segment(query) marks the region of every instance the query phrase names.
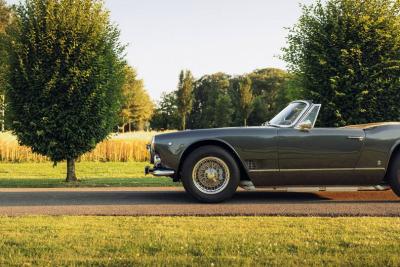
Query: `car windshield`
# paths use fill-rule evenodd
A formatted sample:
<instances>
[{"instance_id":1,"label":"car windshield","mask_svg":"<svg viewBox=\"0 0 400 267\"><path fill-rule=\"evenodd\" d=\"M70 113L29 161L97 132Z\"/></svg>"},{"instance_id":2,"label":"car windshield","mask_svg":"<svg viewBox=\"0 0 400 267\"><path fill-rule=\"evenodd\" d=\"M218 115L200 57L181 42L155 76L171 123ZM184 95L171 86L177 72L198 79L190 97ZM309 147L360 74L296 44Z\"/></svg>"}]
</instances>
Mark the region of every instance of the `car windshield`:
<instances>
[{"instance_id":1,"label":"car windshield","mask_svg":"<svg viewBox=\"0 0 400 267\"><path fill-rule=\"evenodd\" d=\"M290 126L294 124L302 113L307 107L307 104L303 102L294 102L292 103L291 103L283 110L270 121L269 121L268 125L277 126Z\"/></svg>"}]
</instances>

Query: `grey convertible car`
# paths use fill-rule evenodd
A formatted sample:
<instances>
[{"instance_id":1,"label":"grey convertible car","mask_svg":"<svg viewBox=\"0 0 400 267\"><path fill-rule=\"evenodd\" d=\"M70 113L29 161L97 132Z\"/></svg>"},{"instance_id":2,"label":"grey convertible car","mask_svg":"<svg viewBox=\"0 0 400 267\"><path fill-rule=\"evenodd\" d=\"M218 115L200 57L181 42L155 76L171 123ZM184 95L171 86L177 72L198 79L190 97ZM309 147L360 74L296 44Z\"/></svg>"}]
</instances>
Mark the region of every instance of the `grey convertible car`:
<instances>
[{"instance_id":1,"label":"grey convertible car","mask_svg":"<svg viewBox=\"0 0 400 267\"><path fill-rule=\"evenodd\" d=\"M291 103L268 123L259 127L225 128L186 131L157 135L148 146L154 168L146 167L145 173L157 176L169 176L176 182L181 181L186 191L197 200L204 202L220 202L231 198L239 186L249 190L260 188L268 188L272 190L295 191L325 191L334 190L338 191L359 190L388 190L392 188L395 193L400 196L400 123L376 123L349 126L341 128L314 128L321 106L310 101L299 100Z\"/></svg>"}]
</instances>

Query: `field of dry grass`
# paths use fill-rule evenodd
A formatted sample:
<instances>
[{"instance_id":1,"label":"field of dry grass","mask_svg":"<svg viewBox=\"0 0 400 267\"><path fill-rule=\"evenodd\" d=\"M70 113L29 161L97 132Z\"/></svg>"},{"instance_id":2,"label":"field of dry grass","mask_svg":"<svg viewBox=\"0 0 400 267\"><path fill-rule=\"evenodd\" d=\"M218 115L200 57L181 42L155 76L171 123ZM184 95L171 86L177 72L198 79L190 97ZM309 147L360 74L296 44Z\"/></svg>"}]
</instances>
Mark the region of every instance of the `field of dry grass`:
<instances>
[{"instance_id":1,"label":"field of dry grass","mask_svg":"<svg viewBox=\"0 0 400 267\"><path fill-rule=\"evenodd\" d=\"M79 159L82 161L107 162L139 162L148 161L149 156L146 149L146 146L154 135L158 134L158 132L130 132L132 133L118 134L114 134L110 135L109 139L97 145L97 147L92 151L84 155ZM25 162L45 162L49 160L46 157L33 153L30 148L19 145L15 136L8 132L4 133L0 133L0 162L16 163Z\"/></svg>"}]
</instances>

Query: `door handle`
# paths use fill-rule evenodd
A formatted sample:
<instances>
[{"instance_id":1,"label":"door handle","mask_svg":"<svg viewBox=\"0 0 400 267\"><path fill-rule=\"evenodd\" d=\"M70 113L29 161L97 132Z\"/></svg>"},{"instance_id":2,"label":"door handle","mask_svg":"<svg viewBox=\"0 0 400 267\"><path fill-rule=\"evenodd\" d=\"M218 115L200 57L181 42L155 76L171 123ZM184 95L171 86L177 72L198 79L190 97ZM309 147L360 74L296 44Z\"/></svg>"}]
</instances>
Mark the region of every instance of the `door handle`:
<instances>
[{"instance_id":1,"label":"door handle","mask_svg":"<svg viewBox=\"0 0 400 267\"><path fill-rule=\"evenodd\" d=\"M349 136L348 139L357 140L362 141L360 142L364 141L365 137L359 136Z\"/></svg>"}]
</instances>

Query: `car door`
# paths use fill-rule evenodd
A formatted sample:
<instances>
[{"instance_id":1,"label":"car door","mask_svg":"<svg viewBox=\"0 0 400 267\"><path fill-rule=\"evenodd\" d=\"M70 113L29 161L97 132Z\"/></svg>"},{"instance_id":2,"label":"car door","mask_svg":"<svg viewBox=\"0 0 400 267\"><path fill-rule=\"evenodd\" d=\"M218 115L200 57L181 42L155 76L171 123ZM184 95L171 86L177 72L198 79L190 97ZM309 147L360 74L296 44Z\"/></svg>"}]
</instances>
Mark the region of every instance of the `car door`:
<instances>
[{"instance_id":1,"label":"car door","mask_svg":"<svg viewBox=\"0 0 400 267\"><path fill-rule=\"evenodd\" d=\"M294 128L282 128L278 130L278 150L279 154L278 158L280 183L283 185L353 185L362 184L354 173L354 169L358 163L365 138L365 132L360 129L334 128L315 128L307 130L301 130Z\"/></svg>"}]
</instances>

